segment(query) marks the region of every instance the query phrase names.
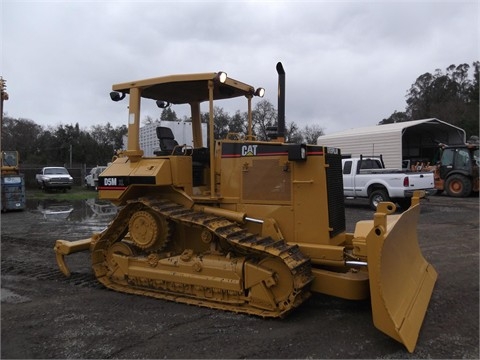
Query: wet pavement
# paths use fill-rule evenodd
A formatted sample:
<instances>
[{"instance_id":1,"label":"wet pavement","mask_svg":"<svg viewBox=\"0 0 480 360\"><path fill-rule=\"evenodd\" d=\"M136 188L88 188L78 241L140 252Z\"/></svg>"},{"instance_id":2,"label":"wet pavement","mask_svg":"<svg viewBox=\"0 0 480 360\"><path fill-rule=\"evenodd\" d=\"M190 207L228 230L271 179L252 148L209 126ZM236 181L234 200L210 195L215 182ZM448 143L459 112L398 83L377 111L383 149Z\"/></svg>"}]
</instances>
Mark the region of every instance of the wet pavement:
<instances>
[{"instance_id":1,"label":"wet pavement","mask_svg":"<svg viewBox=\"0 0 480 360\"><path fill-rule=\"evenodd\" d=\"M419 243L425 257L438 271L439 275L415 351L412 355L400 344L380 332L373 326L369 301L348 301L317 294L284 319L271 320L120 293L105 289L93 278L88 251L66 257L73 276L65 279L56 265L53 247L56 239L78 240L105 229L117 210L111 204L94 201L59 202L55 201L29 201L27 211L1 214L1 358L308 358L457 358L478 359L479 353L479 198L455 199L437 195L423 203L418 226ZM352 231L357 221L372 218L373 214L365 202L348 202L346 209L347 231Z\"/></svg>"}]
</instances>

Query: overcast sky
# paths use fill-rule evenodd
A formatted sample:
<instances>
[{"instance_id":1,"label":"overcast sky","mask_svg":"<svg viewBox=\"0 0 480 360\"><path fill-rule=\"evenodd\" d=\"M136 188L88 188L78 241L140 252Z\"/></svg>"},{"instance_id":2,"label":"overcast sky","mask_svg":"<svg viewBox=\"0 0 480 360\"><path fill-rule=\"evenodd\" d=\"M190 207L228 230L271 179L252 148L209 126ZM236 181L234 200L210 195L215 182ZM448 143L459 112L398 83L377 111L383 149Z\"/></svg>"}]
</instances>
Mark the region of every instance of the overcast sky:
<instances>
[{"instance_id":1,"label":"overcast sky","mask_svg":"<svg viewBox=\"0 0 480 360\"><path fill-rule=\"evenodd\" d=\"M359 1L113 1L41 1L1 0L1 49L0 74L6 81L10 99L4 103L4 113L11 117L31 119L42 126L79 123L82 128L109 122L114 126L127 124L127 102L113 103L109 97L112 84L172 74L225 71L230 77L267 90L265 97L277 108L277 89L278 81L275 65L281 60L286 72L286 122L294 121L300 126L318 124L328 134L351 128L374 125L396 111L405 111L405 93L420 75L440 69L444 72L449 65L479 61L480 1ZM238 110L246 111L246 101L240 104L216 103L232 115ZM143 104L143 117L159 118L160 110ZM187 114L173 107L179 116ZM201 111L209 111L205 103Z\"/></svg>"}]
</instances>

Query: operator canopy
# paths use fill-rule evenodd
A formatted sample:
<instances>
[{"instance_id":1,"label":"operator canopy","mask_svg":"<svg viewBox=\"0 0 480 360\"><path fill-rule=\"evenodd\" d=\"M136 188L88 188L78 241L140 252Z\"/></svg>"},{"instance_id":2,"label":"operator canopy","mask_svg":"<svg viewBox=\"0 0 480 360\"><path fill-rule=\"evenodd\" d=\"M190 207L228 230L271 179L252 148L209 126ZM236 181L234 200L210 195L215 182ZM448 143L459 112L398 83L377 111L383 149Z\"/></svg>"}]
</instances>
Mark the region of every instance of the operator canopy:
<instances>
[{"instance_id":1,"label":"operator canopy","mask_svg":"<svg viewBox=\"0 0 480 360\"><path fill-rule=\"evenodd\" d=\"M213 94L213 100L217 100L245 96L263 96L264 89L260 88L255 91L254 87L233 79L227 77L225 72L220 72L216 73L207 73L174 75L154 78L113 85L112 90L125 94L129 93L131 88L141 88L141 97L148 98L159 101L165 101L172 104L185 104L195 102L201 103L209 100L209 81L214 81Z\"/></svg>"}]
</instances>

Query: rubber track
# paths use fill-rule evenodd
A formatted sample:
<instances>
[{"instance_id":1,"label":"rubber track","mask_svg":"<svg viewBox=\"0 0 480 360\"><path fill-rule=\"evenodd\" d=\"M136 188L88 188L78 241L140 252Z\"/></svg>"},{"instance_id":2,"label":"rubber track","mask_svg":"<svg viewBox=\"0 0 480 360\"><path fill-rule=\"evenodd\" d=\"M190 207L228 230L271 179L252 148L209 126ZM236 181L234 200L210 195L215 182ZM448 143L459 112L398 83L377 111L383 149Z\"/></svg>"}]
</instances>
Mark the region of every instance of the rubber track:
<instances>
[{"instance_id":1,"label":"rubber track","mask_svg":"<svg viewBox=\"0 0 480 360\"><path fill-rule=\"evenodd\" d=\"M164 299L207 307L224 309L240 313L254 314L264 317L281 317L294 308L298 306L310 296L309 285L313 278L310 260L302 254L297 245L289 245L282 240L276 241L269 237L261 237L249 233L235 223L224 218L192 210L168 200L162 200L147 198L141 198L127 204L117 216L94 245L92 251L92 263L94 271L99 281L109 288L118 291ZM281 312L272 312L252 307L231 305L225 302L220 303L194 297L190 297L181 293L177 294L135 288L114 282L108 277L108 269L105 265L105 255L108 248L114 243L123 239L128 230L128 224L131 216L136 210L150 209L170 220L179 223L205 228L226 241L240 253L245 254L253 254L257 257L275 257L282 260L289 269L293 278L294 289L289 301Z\"/></svg>"}]
</instances>

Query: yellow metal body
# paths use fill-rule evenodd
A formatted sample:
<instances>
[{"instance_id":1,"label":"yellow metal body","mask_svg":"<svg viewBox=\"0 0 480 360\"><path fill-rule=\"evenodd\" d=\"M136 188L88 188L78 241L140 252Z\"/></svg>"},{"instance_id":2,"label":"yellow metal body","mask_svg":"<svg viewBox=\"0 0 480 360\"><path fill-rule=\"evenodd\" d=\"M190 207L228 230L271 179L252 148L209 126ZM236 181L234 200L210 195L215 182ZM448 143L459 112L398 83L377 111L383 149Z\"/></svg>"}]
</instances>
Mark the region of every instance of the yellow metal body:
<instances>
[{"instance_id":1,"label":"yellow metal body","mask_svg":"<svg viewBox=\"0 0 480 360\"><path fill-rule=\"evenodd\" d=\"M2 151L1 158L1 174L4 175L17 175L20 173L19 166L19 155L17 151Z\"/></svg>"},{"instance_id":2,"label":"yellow metal body","mask_svg":"<svg viewBox=\"0 0 480 360\"><path fill-rule=\"evenodd\" d=\"M69 276L63 255L88 249L92 252L92 266L98 280L113 290L268 317L283 316L306 300L313 291L353 300L371 297L374 325L413 352L437 275L420 251L416 234L416 225L419 215L419 193L414 196L411 209L395 216L395 204L382 203L372 220L358 222L354 233L346 233L340 153L338 149L312 145L254 141L251 133L246 136L231 136L227 139L213 139L213 101L241 96L246 98L251 129L251 102L255 88L233 79L219 80L221 73L200 74L176 75L114 85L113 90L130 95L128 147L99 177L99 197L122 207L117 216L105 231L88 239L72 242L58 240L55 249L60 270ZM191 105L194 146L179 153L152 157L143 156L138 137L141 98ZM199 156L205 149L202 143L199 105L208 101L210 118L207 156Z\"/></svg>"}]
</instances>

